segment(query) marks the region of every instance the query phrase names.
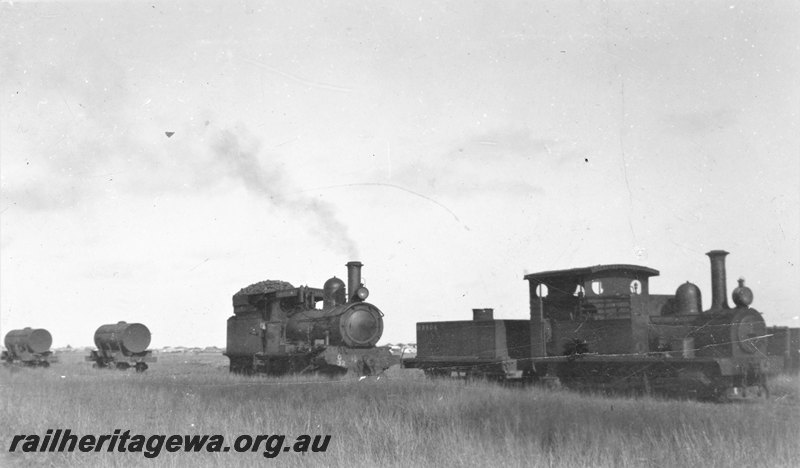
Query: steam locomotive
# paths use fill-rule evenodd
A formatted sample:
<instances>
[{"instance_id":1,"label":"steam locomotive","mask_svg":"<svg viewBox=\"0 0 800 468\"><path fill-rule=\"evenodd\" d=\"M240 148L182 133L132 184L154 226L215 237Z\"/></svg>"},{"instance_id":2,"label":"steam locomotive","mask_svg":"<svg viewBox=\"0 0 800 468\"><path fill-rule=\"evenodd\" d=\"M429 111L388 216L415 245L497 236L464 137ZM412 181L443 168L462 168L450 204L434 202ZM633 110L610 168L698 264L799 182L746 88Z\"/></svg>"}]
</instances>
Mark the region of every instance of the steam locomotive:
<instances>
[{"instance_id":1,"label":"steam locomotive","mask_svg":"<svg viewBox=\"0 0 800 468\"><path fill-rule=\"evenodd\" d=\"M2 352L0 359L7 365L20 365L34 367L48 367L52 362L57 362L57 358L50 349L52 344L52 335L45 329L34 329L27 327L23 329L10 330L5 336L4 343L6 350Z\"/></svg>"},{"instance_id":2,"label":"steam locomotive","mask_svg":"<svg viewBox=\"0 0 800 468\"><path fill-rule=\"evenodd\" d=\"M277 375L301 373L316 373L335 375L349 372L360 375L374 375L400 361L387 348L375 346L383 332L383 314L379 308L365 301L370 293L361 281L361 262L353 261L346 264L348 277L347 290L343 281L335 276L326 281L322 289L305 286L295 287L283 281L266 281L247 286L232 297L234 313L227 321L227 343L225 355L230 359L230 372L249 374L258 373ZM323 308L316 308L321 300Z\"/></svg>"},{"instance_id":3,"label":"steam locomotive","mask_svg":"<svg viewBox=\"0 0 800 468\"><path fill-rule=\"evenodd\" d=\"M115 324L108 324L100 326L94 334L94 340L97 350L91 351L89 356L84 357L86 361L94 362L93 367L98 368L113 368L124 370L134 367L137 372L145 372L148 368L147 363L157 361L156 357L152 355L152 351L147 350L151 340L151 335L149 329L141 323L128 323L121 321Z\"/></svg>"},{"instance_id":4,"label":"steam locomotive","mask_svg":"<svg viewBox=\"0 0 800 468\"><path fill-rule=\"evenodd\" d=\"M734 308L727 305L725 251L715 250L707 253L711 261L712 305L703 312L699 287L688 282L680 286L674 295L650 294L649 278L659 275L658 270L636 265L612 264L528 274L530 301L530 320L493 320L492 309L475 309L472 321L417 323L417 357L404 361L404 367L424 369L428 375L478 375L501 379L553 379L570 388L686 395L699 398L719 398L749 389L766 395L766 377L783 369L785 356L768 354L768 332L761 313L750 307L754 295L741 278L733 294Z\"/></svg>"}]
</instances>

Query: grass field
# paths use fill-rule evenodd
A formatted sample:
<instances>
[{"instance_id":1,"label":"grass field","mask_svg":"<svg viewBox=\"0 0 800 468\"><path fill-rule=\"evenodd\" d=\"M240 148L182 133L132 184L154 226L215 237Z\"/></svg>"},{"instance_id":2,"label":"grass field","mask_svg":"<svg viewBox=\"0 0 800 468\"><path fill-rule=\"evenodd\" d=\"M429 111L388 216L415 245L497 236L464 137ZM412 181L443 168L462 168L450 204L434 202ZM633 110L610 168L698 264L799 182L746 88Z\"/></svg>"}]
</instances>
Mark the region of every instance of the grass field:
<instances>
[{"instance_id":1,"label":"grass field","mask_svg":"<svg viewBox=\"0 0 800 468\"><path fill-rule=\"evenodd\" d=\"M320 379L244 377L227 373L227 359L219 355L161 355L145 374L93 369L77 354L61 354L61 362L48 369L0 370L0 466L392 466L717 467L800 467L800 378L781 377L772 382L773 394L770 400L722 404L664 400L613 398L537 388L508 388L482 382L430 381L397 371L383 377L334 381ZM326 453L281 452L274 458L263 457L264 447L254 453L162 452L152 460L141 453L98 452L82 453L8 453L14 434L44 434L48 429L69 428L75 434L111 434L116 429L142 434L222 434L230 444L237 435L286 434L289 441L302 434L332 435Z\"/></svg>"}]
</instances>

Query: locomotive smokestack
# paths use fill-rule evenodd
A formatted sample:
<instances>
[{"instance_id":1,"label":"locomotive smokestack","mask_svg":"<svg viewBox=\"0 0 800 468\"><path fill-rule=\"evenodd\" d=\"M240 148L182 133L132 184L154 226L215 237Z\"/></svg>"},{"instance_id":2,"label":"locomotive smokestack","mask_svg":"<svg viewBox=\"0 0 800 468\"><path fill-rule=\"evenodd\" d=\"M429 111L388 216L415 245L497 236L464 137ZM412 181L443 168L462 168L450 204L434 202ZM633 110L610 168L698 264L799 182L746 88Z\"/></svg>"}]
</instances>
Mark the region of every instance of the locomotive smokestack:
<instances>
[{"instance_id":1,"label":"locomotive smokestack","mask_svg":"<svg viewBox=\"0 0 800 468\"><path fill-rule=\"evenodd\" d=\"M361 267L364 265L358 261L351 261L346 264L348 271L347 297L349 302L360 300L356 295L358 290L361 285Z\"/></svg>"},{"instance_id":2,"label":"locomotive smokestack","mask_svg":"<svg viewBox=\"0 0 800 468\"><path fill-rule=\"evenodd\" d=\"M712 302L711 309L728 309L730 308L727 302L726 281L725 257L730 253L723 250L713 250L705 254L709 256L711 264Z\"/></svg>"}]
</instances>

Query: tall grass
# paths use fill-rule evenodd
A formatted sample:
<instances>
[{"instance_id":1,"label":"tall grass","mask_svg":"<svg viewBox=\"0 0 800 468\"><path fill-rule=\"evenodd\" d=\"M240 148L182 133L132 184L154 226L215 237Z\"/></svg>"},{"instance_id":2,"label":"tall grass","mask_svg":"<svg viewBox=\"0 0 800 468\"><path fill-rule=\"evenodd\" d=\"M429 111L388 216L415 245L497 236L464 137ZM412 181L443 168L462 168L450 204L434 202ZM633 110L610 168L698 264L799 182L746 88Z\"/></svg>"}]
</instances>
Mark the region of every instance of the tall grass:
<instances>
[{"instance_id":1,"label":"tall grass","mask_svg":"<svg viewBox=\"0 0 800 468\"><path fill-rule=\"evenodd\" d=\"M390 377L333 381L298 377L277 379L229 375L221 356L163 356L144 374L91 369L87 364L66 361L47 369L27 369L15 372L0 369L0 464L59 466L251 466L270 464L287 466L467 466L642 467L751 467L800 466L800 378L777 379L771 399L764 401L723 404L663 400L613 398L537 388L508 388L481 382L429 381L394 372ZM69 428L76 434L111 434L115 428L143 434L223 434L228 442L240 434L288 434L287 440L301 434L332 434L327 453L282 453L270 461L260 453L165 453L150 461L138 453L7 453L13 434L44 434L48 428Z\"/></svg>"}]
</instances>

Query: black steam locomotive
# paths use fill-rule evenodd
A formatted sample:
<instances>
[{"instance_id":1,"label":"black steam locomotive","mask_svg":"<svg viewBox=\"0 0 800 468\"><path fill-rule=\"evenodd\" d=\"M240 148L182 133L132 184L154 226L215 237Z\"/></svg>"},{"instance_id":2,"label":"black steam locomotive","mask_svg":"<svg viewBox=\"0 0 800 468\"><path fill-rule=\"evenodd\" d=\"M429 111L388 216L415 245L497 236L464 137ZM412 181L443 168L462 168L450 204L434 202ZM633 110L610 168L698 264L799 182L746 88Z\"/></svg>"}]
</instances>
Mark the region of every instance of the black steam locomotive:
<instances>
[{"instance_id":1,"label":"black steam locomotive","mask_svg":"<svg viewBox=\"0 0 800 468\"><path fill-rule=\"evenodd\" d=\"M233 296L234 315L227 320L227 343L225 355L230 359L230 371L238 373L263 373L274 375L302 373L341 374L349 372L361 375L373 375L400 361L387 348L375 346L383 332L383 313L375 306L366 302L369 292L361 282L361 262L352 261L346 264L348 271L347 290L343 281L335 277L326 281L322 289L304 286L296 287L282 281L264 281L244 288ZM321 300L323 308L316 308Z\"/></svg>"},{"instance_id":2,"label":"black steam locomotive","mask_svg":"<svg viewBox=\"0 0 800 468\"><path fill-rule=\"evenodd\" d=\"M27 327L23 329L12 330L7 333L4 339L5 350L0 357L5 365L18 365L32 367L48 367L52 363L57 362L57 358L50 349L52 345L52 335L45 329L34 329Z\"/></svg>"},{"instance_id":3,"label":"black steam locomotive","mask_svg":"<svg viewBox=\"0 0 800 468\"><path fill-rule=\"evenodd\" d=\"M530 320L493 320L491 309L475 309L472 321L417 323L417 356L404 362L405 367L421 368L431 375L478 375L503 379L556 379L569 388L651 392L713 398L750 389L766 394L766 377L783 369L786 356L768 353L769 334L761 313L750 307L754 296L742 278L733 293L734 308L729 307L726 299L725 258L728 252L716 250L706 254L711 258L712 302L710 309L702 311L700 288L688 282L680 286L674 295L649 294L649 278L660 274L656 269L633 265L614 264L528 274L530 297Z\"/></svg>"}]
</instances>

